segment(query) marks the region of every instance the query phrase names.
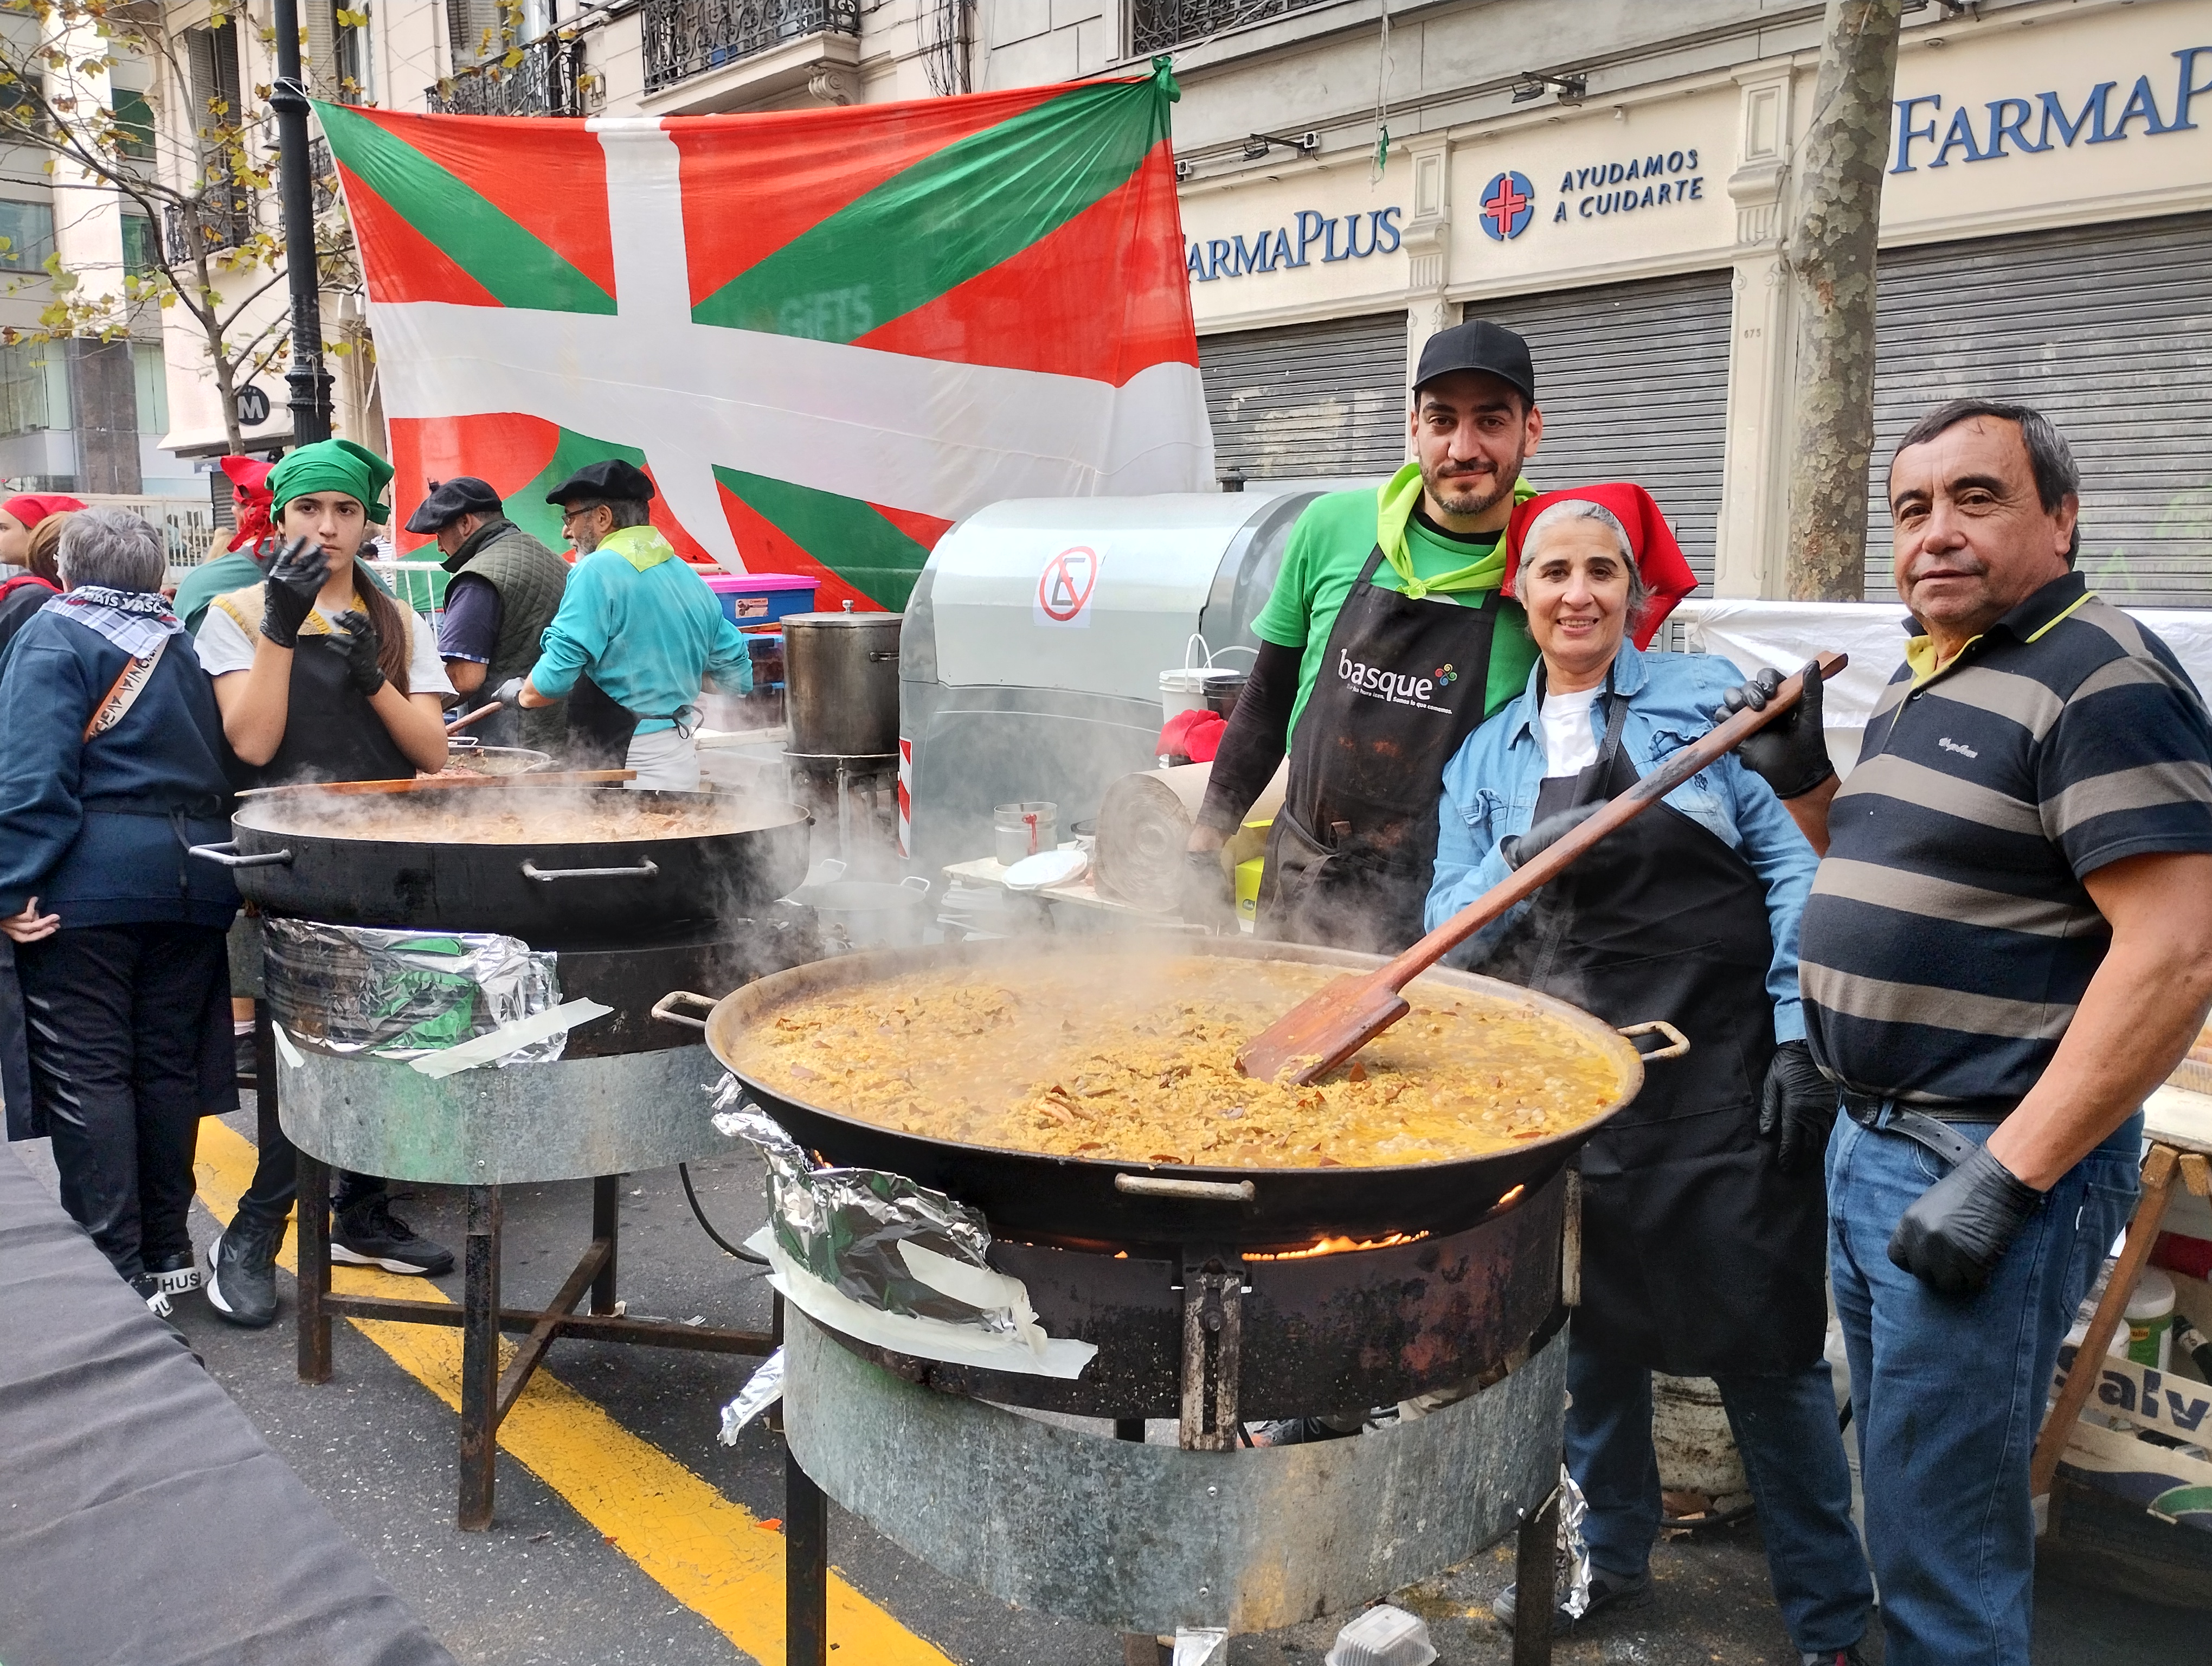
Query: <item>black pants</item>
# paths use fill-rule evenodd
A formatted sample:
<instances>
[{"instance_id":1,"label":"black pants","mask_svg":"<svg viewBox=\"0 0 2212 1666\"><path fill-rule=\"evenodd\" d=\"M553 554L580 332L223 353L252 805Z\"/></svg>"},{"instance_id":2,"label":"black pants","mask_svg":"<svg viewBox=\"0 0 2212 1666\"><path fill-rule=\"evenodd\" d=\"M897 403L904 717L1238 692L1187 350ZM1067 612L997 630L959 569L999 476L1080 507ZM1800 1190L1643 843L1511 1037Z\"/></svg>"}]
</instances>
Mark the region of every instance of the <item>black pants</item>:
<instances>
[{"instance_id":1,"label":"black pants","mask_svg":"<svg viewBox=\"0 0 2212 1666\"><path fill-rule=\"evenodd\" d=\"M258 1164L251 1188L240 1197L238 1218L271 1225L284 1219L294 1206L297 1189L297 1150L280 1126L275 1094L265 1091L257 1094ZM337 1170L334 1203L340 1211L386 1189L384 1179ZM275 1073L275 1060L256 1062L264 1084Z\"/></svg>"},{"instance_id":2,"label":"black pants","mask_svg":"<svg viewBox=\"0 0 2212 1666\"><path fill-rule=\"evenodd\" d=\"M223 930L170 923L65 927L44 940L15 948L26 1017L33 1089L51 1135L64 1204L125 1279L139 1277L148 1259L191 1251L188 1225L198 1119L228 1107L210 1102L205 1067L210 1048L229 1047L228 976Z\"/></svg>"}]
</instances>

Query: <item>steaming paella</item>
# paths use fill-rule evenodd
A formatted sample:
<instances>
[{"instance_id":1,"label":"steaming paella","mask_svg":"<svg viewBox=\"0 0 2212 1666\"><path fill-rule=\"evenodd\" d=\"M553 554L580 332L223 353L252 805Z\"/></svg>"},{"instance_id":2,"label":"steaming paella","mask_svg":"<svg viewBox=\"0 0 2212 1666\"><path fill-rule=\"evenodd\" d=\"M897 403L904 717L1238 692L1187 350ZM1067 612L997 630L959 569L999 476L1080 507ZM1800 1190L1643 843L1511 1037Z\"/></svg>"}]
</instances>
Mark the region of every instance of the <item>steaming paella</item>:
<instances>
[{"instance_id":1,"label":"steaming paella","mask_svg":"<svg viewBox=\"0 0 2212 1666\"><path fill-rule=\"evenodd\" d=\"M456 800L439 793L386 793L269 798L251 812L255 824L267 832L390 842L463 840L476 844L611 843L733 835L776 824L792 812L736 796L689 794L665 797L611 788L599 790L532 787L511 793L492 788L498 797Z\"/></svg>"},{"instance_id":2,"label":"steaming paella","mask_svg":"<svg viewBox=\"0 0 2212 1666\"><path fill-rule=\"evenodd\" d=\"M1342 1069L1309 1086L1281 1086L1242 1075L1234 1061L1243 1043L1336 975L1338 968L1286 962L1188 957L1109 963L1038 957L902 976L799 998L767 1013L742 1035L729 1061L768 1088L810 1104L910 1134L983 1146L1103 1159L1261 1168L1390 1165L1463 1159L1563 1133L1603 1113L1622 1092L1622 1063L1601 1040L1528 1002L1418 981L1406 991L1413 1010Z\"/></svg>"}]
</instances>

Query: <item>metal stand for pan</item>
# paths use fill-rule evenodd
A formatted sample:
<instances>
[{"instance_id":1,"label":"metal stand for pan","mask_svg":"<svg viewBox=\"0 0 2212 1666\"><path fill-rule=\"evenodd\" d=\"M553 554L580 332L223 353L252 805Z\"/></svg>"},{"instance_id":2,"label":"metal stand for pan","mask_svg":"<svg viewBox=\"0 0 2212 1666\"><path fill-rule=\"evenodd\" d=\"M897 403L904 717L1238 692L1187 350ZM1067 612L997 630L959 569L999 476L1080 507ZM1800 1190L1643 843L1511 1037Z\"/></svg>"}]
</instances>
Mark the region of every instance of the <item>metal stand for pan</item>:
<instances>
[{"instance_id":1,"label":"metal stand for pan","mask_svg":"<svg viewBox=\"0 0 2212 1666\"><path fill-rule=\"evenodd\" d=\"M1130 1666L1164 1661L1156 1638L1184 1626L1255 1633L1345 1611L1438 1572L1515 1534L1522 1612L1547 1617L1553 1608L1567 1338L1576 1238L1571 1178L1562 1173L1464 1231L1416 1243L1314 1257L1251 1260L1209 1246L1127 1256L998 1243L993 1263L1024 1280L1047 1331L1097 1342L1102 1352L1076 1383L945 1365L860 1344L789 1310L785 1330L787 1666L826 1666L827 1499L839 1504L933 1568L1014 1605L1121 1631ZM1401 1398L1470 1380L1484 1384L1452 1404L1356 1438L1253 1450L1237 1447L1239 1420L1344 1408L1354 1385ZM1516 1631L1516 1666L1551 1659L1550 1626L1540 1622ZM1111 1419L1112 1436L1020 1414L1017 1405ZM1177 1415L1177 1446L1144 1444L1146 1416Z\"/></svg>"},{"instance_id":2,"label":"metal stand for pan","mask_svg":"<svg viewBox=\"0 0 2212 1666\"><path fill-rule=\"evenodd\" d=\"M711 1128L700 1086L719 1069L704 1047L465 1072L437 1082L385 1061L305 1055L299 1064L280 1063L264 1002L257 1004L260 1117L264 1134L279 1118L298 1150L298 1351L300 1379L319 1384L331 1377L331 1321L344 1318L459 1327L463 1333L457 1522L462 1531L483 1531L492 1524L497 1429L558 1337L713 1353L765 1355L781 1343L781 1335L632 1318L615 1313L619 1251L619 1181L623 1174L723 1153L727 1143ZM455 1304L338 1294L331 1290L329 1177L334 1165L404 1180L459 1185L466 1193L463 1300ZM508 1308L500 1299L503 1185L587 1177L593 1181L591 1241L545 1309ZM499 1365L500 1332L525 1335L505 1371Z\"/></svg>"}]
</instances>

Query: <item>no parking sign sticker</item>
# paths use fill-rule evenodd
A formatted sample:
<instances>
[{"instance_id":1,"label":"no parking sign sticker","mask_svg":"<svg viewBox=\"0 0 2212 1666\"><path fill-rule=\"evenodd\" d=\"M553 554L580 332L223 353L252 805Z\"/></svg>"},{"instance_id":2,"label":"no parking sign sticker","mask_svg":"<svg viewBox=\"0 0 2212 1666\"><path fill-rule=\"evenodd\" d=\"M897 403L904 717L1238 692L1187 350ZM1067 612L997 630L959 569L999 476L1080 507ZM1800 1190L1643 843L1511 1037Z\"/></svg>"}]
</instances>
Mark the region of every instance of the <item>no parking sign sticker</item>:
<instances>
[{"instance_id":1,"label":"no parking sign sticker","mask_svg":"<svg viewBox=\"0 0 2212 1666\"><path fill-rule=\"evenodd\" d=\"M1097 581L1100 560L1093 549L1077 545L1055 554L1045 563L1036 585L1033 617L1036 623L1046 626L1087 628L1090 622L1089 606Z\"/></svg>"}]
</instances>

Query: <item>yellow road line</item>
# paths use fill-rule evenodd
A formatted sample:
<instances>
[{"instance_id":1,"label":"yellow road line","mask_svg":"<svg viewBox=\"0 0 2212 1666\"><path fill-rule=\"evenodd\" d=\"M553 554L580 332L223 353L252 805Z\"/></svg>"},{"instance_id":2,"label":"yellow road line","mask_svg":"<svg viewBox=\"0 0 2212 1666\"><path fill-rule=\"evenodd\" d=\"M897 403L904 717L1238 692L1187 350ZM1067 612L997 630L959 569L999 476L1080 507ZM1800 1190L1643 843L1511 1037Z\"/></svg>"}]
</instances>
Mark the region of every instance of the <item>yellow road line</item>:
<instances>
[{"instance_id":1,"label":"yellow road line","mask_svg":"<svg viewBox=\"0 0 2212 1666\"><path fill-rule=\"evenodd\" d=\"M704 1617L739 1648L769 1666L784 1660L784 1538L694 1473L621 1426L605 1410L540 1368L501 1426L498 1444L548 1485L676 1599ZM949 1658L832 1572L829 1597L829 1634L845 1658L872 1666L953 1666ZM355 1319L351 1323L447 1406L459 1411L461 1343L459 1329ZM197 1169L199 1200L227 1225L251 1179L257 1155L252 1144L216 1120L201 1122ZM343 1293L448 1300L426 1280L349 1268L334 1271L334 1287ZM289 1227L279 1262L295 1268L295 1237ZM703 1440L712 1409L700 1408Z\"/></svg>"}]
</instances>

